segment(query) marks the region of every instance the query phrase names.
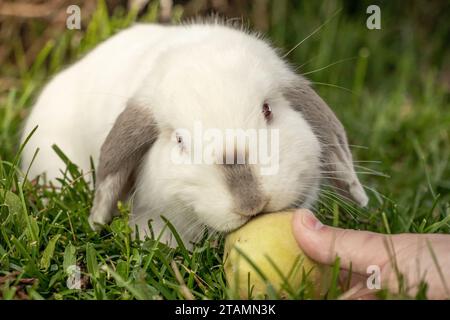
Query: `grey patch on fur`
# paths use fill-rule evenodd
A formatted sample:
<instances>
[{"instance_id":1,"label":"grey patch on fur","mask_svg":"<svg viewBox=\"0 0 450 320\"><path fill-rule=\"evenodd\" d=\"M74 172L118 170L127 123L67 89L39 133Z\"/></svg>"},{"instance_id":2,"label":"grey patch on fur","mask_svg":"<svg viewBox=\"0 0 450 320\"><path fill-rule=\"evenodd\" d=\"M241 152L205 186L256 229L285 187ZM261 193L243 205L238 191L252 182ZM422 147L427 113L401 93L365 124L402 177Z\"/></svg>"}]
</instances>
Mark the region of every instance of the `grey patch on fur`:
<instances>
[{"instance_id":1,"label":"grey patch on fur","mask_svg":"<svg viewBox=\"0 0 450 320\"><path fill-rule=\"evenodd\" d=\"M257 179L250 165L244 164L224 164L220 166L223 171L226 183L232 195L235 205L234 212L246 216L251 216L261 212L267 202L263 196L261 188Z\"/></svg>"},{"instance_id":2,"label":"grey patch on fur","mask_svg":"<svg viewBox=\"0 0 450 320\"><path fill-rule=\"evenodd\" d=\"M349 149L346 133L344 128L334 113L315 91L310 87L309 83L306 79L299 77L298 82L291 87L285 90L284 95L294 109L302 114L303 118L308 122L319 141L322 149L321 158L323 176L331 181L335 186L337 191L343 196L354 201L363 206L367 203L367 197L354 171L353 164L352 155Z\"/></svg>"},{"instance_id":3,"label":"grey patch on fur","mask_svg":"<svg viewBox=\"0 0 450 320\"><path fill-rule=\"evenodd\" d=\"M106 138L101 148L100 157L97 172L97 183L95 197L91 215L98 211L104 211L105 208L98 208L103 199L108 199L106 210L110 213L104 220L111 220L117 201L124 199L131 191L134 185L136 171L143 157L157 139L159 131L151 113L147 108L140 107L137 103L130 101L127 106L117 118L112 128Z\"/></svg>"}]
</instances>

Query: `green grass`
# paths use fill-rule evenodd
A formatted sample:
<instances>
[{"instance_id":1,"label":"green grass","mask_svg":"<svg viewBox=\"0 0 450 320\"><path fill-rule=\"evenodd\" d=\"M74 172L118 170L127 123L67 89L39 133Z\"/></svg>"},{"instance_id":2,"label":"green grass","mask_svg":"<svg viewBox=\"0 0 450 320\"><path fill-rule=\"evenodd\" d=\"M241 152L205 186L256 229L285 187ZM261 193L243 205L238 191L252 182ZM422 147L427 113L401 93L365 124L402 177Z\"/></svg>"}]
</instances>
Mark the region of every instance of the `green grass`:
<instances>
[{"instance_id":1,"label":"green grass","mask_svg":"<svg viewBox=\"0 0 450 320\"><path fill-rule=\"evenodd\" d=\"M341 227L369 230L385 233L450 233L450 111L448 87L440 80L447 52L445 41L448 29L439 29L423 38L416 30L417 26L397 4L382 12L382 30L365 29L365 8L362 4L356 13L343 10L330 20L336 10L347 4L339 1L301 2L296 6L277 0L271 11L272 25L268 33L269 38L286 52L328 19L328 23L288 56L289 60L311 79L318 91L335 111L346 127L360 176L371 198L368 208L360 209L350 206L326 192L315 210L324 223ZM126 205L120 205L121 215L100 234L91 231L86 221L94 194L71 162L61 180L63 187L60 191L48 185L23 180L24 173L19 171L20 150L18 143L21 125L27 112L46 80L67 64L77 59L98 43L131 23L136 17L135 13L116 12L111 18L101 4L80 41L80 31L67 31L43 48L30 69L17 66L0 66L2 73L15 68L19 72L20 84L0 98L0 278L0 294L3 298L60 299L180 299L188 297L186 290L197 299L222 299L234 297L226 288L222 262L223 240L206 237L190 253L182 246L173 250L150 238L142 243L132 240L127 221L129 210ZM76 263L82 270L83 290L67 289L67 266ZM344 289L333 278L330 291L323 298L331 299L339 296ZM313 297L305 288L290 291L289 298L308 299ZM140 21L155 21L157 7L153 4ZM276 293L269 292L269 297L276 298Z\"/></svg>"}]
</instances>

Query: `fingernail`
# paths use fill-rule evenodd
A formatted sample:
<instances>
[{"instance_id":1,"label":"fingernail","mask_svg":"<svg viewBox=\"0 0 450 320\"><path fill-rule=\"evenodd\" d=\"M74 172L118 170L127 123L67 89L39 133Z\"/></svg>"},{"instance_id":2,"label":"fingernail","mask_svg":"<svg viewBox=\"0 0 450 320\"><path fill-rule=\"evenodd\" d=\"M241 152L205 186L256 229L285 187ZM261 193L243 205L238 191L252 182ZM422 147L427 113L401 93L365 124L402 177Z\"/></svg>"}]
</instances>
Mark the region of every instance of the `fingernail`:
<instances>
[{"instance_id":1,"label":"fingernail","mask_svg":"<svg viewBox=\"0 0 450 320\"><path fill-rule=\"evenodd\" d=\"M311 211L307 210L304 210L302 214L302 222L305 227L311 230L316 231L320 230L324 225L317 219Z\"/></svg>"}]
</instances>

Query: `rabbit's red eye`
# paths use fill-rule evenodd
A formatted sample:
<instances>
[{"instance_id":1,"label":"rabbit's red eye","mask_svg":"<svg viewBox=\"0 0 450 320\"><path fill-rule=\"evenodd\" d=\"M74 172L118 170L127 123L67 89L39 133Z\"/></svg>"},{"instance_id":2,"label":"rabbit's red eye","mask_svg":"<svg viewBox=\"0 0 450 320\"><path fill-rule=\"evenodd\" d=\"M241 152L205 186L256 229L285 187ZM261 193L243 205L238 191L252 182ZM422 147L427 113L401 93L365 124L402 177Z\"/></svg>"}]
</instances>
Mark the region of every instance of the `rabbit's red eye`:
<instances>
[{"instance_id":1,"label":"rabbit's red eye","mask_svg":"<svg viewBox=\"0 0 450 320\"><path fill-rule=\"evenodd\" d=\"M269 121L272 119L272 110L269 104L268 103L264 103L262 107L262 113L263 113L266 120Z\"/></svg>"}]
</instances>

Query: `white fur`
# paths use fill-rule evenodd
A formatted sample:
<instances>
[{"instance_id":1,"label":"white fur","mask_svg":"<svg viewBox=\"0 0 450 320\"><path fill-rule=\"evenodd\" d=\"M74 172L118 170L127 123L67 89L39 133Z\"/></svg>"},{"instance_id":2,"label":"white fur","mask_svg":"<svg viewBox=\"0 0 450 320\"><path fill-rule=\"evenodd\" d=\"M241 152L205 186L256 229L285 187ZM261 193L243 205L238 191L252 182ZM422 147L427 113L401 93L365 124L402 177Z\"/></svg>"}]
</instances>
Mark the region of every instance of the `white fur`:
<instances>
[{"instance_id":1,"label":"white fur","mask_svg":"<svg viewBox=\"0 0 450 320\"><path fill-rule=\"evenodd\" d=\"M263 191L270 201L265 210L274 211L293 205L300 194L306 197L305 205L310 205L317 195L320 172L319 166L320 146L310 127L299 112L292 110L280 91L297 77L266 42L253 35L221 25L198 25L176 26L137 25L120 33L103 43L81 60L59 74L47 85L33 108L24 130L25 137L37 124L39 128L25 149L23 157L23 169L28 168L36 147L41 149L30 171L32 177L45 171L50 180L58 176L63 164L50 147L55 143L86 172L90 169L89 156L97 163L101 146L119 113L125 108L128 99L133 98L150 108L161 130L160 136L143 160L134 197L132 224L137 224L141 233L148 233L147 222L151 218L156 235L164 225L158 216L164 215L173 222L185 241L193 241L205 225L219 231L229 231L247 222L246 218L232 212L233 201L218 167L209 165L174 165L170 159L170 153L176 143L170 138L175 128L191 128L196 120L211 128L267 128L266 123L261 113L262 102L270 102L274 117L270 127L280 129L280 168L277 175L259 176Z\"/></svg>"}]
</instances>

